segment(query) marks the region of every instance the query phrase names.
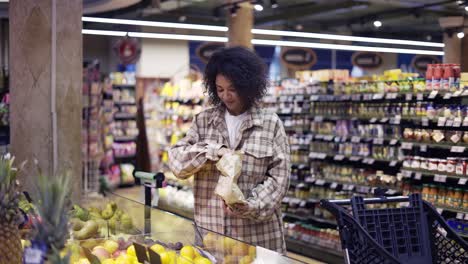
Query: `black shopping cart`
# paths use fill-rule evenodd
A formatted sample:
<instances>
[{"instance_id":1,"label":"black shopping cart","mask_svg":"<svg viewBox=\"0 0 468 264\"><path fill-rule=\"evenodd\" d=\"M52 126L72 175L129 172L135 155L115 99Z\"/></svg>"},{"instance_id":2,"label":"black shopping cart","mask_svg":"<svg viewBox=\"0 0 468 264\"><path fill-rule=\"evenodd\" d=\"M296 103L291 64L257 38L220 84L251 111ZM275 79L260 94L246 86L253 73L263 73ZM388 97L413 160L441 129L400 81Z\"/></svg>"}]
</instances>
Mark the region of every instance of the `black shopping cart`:
<instances>
[{"instance_id":1,"label":"black shopping cart","mask_svg":"<svg viewBox=\"0 0 468 264\"><path fill-rule=\"evenodd\" d=\"M379 263L390 264L398 263L411 264L428 264L433 263L468 264L468 244L453 231L430 203L422 200L420 194L411 194L410 196L367 198L357 196L344 200L321 200L321 206L336 216L345 260L349 264L375 264ZM401 206L394 208L386 208L370 209L368 205L382 204L397 203Z\"/></svg>"}]
</instances>

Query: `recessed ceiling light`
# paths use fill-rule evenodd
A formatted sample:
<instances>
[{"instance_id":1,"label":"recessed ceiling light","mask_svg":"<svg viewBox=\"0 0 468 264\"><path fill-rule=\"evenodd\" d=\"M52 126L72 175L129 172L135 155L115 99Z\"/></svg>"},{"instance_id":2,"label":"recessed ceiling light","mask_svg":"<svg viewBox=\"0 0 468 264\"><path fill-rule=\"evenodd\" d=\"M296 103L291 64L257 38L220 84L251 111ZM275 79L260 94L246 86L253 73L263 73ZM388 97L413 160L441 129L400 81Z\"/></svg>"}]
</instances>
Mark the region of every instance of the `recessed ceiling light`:
<instances>
[{"instance_id":1,"label":"recessed ceiling light","mask_svg":"<svg viewBox=\"0 0 468 264\"><path fill-rule=\"evenodd\" d=\"M464 32L458 32L457 35L457 37L461 39L462 37L463 39L465 35Z\"/></svg>"},{"instance_id":2,"label":"recessed ceiling light","mask_svg":"<svg viewBox=\"0 0 468 264\"><path fill-rule=\"evenodd\" d=\"M259 12L262 11L263 11L264 7L263 9L263 5L259 4L255 4L254 7L255 10Z\"/></svg>"},{"instance_id":3,"label":"recessed ceiling light","mask_svg":"<svg viewBox=\"0 0 468 264\"><path fill-rule=\"evenodd\" d=\"M374 26L378 28L382 26L382 22L378 20L377 20L373 22Z\"/></svg>"}]
</instances>

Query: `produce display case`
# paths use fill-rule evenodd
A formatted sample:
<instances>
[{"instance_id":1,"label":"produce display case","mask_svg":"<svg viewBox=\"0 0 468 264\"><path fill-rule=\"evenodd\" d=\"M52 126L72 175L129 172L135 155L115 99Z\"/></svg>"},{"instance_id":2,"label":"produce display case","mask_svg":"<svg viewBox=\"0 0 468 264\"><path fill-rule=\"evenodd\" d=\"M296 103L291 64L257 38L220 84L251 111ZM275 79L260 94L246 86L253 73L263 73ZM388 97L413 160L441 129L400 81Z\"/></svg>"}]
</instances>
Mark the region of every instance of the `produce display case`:
<instances>
[{"instance_id":1,"label":"produce display case","mask_svg":"<svg viewBox=\"0 0 468 264\"><path fill-rule=\"evenodd\" d=\"M103 261L108 258L113 258L116 262L120 252L128 253L128 248L135 242L150 248L156 244L162 245L167 252L174 254L172 261L166 262L161 257L161 263L198 263L195 258L190 258L190 251L184 262L178 259L186 256L187 249L183 254L183 247L188 246L197 251L195 255L199 254L211 261L203 263L303 263L261 247L256 247L212 231L200 227L193 221L166 211L147 206L141 202L129 199L110 192L105 198L93 196L83 197L79 204L83 208L100 208L104 210L110 204L114 204L125 214L131 217L131 228L126 231L119 227L123 223L118 223L110 229L108 220L104 220L107 222L95 236L87 239L79 240L72 238L69 244L79 245L94 254L107 247L106 242L110 240L118 243L118 248L104 254L99 257L102 263L108 263ZM86 256L76 256L71 263L75 263ZM121 263L139 263L130 261Z\"/></svg>"}]
</instances>

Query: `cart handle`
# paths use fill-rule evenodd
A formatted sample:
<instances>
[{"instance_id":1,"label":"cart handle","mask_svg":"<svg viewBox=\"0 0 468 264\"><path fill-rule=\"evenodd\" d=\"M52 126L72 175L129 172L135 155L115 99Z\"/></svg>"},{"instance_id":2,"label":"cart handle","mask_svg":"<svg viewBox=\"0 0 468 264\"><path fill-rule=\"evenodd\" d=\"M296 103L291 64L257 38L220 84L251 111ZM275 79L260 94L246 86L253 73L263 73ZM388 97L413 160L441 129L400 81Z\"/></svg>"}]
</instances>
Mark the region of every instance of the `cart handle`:
<instances>
[{"instance_id":1,"label":"cart handle","mask_svg":"<svg viewBox=\"0 0 468 264\"><path fill-rule=\"evenodd\" d=\"M364 198L363 200L365 204L387 203L390 202L408 202L410 197L406 196L395 196L393 197L382 197L368 198ZM328 200L329 203L331 203L339 205L351 205L351 199L337 199L335 200Z\"/></svg>"},{"instance_id":2,"label":"cart handle","mask_svg":"<svg viewBox=\"0 0 468 264\"><path fill-rule=\"evenodd\" d=\"M134 171L133 174L135 178L138 178L145 182L156 182L156 188L161 188L164 180L165 180L165 176L164 174L160 172L156 173L152 173L139 171Z\"/></svg>"}]
</instances>

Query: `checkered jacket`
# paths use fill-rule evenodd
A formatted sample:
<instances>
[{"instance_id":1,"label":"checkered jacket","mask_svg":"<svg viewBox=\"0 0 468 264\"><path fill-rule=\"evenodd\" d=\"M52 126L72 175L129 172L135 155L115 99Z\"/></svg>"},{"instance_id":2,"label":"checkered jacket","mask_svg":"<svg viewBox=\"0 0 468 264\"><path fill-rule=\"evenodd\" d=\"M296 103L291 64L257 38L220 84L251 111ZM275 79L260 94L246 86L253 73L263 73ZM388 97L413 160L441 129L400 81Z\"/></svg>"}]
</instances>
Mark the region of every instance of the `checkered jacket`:
<instances>
[{"instance_id":1,"label":"checkered jacket","mask_svg":"<svg viewBox=\"0 0 468 264\"><path fill-rule=\"evenodd\" d=\"M194 117L193 123L185 138L181 139L169 152L169 165L174 174L180 178L188 178L194 174L195 220L201 227L236 238L243 241L282 253L286 253L281 208L281 202L289 187L290 165L290 153L288 139L281 121L276 114L267 112L255 107L248 111L248 116L241 125L240 132L233 149L244 151L242 173L239 178L238 184L248 203L247 209L241 212L236 212L237 216L226 215L223 209L223 201L214 192L220 174L214 165L219 158L216 153L223 146L229 146L229 137L224 116L226 111L224 107L209 108Z\"/></svg>"}]
</instances>

